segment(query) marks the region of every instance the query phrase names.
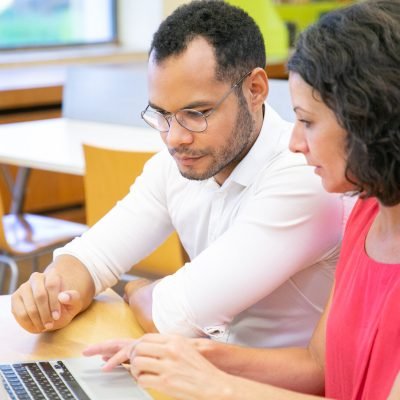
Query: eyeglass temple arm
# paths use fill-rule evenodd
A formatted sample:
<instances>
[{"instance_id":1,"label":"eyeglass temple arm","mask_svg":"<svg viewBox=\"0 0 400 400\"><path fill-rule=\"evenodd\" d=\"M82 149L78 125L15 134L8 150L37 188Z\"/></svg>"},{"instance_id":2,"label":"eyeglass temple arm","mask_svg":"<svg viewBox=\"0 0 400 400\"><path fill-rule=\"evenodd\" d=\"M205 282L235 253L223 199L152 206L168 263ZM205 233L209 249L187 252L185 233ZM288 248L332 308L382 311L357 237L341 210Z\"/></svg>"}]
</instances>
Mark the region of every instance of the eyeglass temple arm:
<instances>
[{"instance_id":1,"label":"eyeglass temple arm","mask_svg":"<svg viewBox=\"0 0 400 400\"><path fill-rule=\"evenodd\" d=\"M239 86L252 72L253 71L250 71L240 78L240 80L232 86L230 90L220 99L210 112L206 114L207 117L217 110L217 109L223 102L232 92L235 88Z\"/></svg>"}]
</instances>

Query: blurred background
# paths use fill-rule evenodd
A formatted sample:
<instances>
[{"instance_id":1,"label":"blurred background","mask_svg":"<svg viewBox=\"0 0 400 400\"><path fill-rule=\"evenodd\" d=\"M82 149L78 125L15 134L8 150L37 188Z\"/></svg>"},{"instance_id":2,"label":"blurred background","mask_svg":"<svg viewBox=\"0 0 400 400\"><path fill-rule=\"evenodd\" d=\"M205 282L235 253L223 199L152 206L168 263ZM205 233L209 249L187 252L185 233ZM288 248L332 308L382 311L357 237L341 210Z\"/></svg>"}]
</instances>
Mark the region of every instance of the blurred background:
<instances>
[{"instance_id":1,"label":"blurred background","mask_svg":"<svg viewBox=\"0 0 400 400\"><path fill-rule=\"evenodd\" d=\"M145 2L136 0L0 0L0 47L2 51L15 49L15 50L62 46L92 45L110 43L117 43L134 51L142 51L147 49L151 35L164 17L185 1L173 0L149 0ZM256 19L265 34L269 55L274 57L286 55L287 47L292 45L297 35L308 25L330 10L352 3L352 0L322 1L314 0L227 0L231 3L243 8Z\"/></svg>"},{"instance_id":2,"label":"blurred background","mask_svg":"<svg viewBox=\"0 0 400 400\"><path fill-rule=\"evenodd\" d=\"M63 90L68 70L74 66L85 65L129 68L133 65L145 68L148 50L153 34L163 19L186 0L0 0L0 124L62 117ZM328 11L355 2L350 0L323 1L311 0L225 0L243 8L254 18L260 27L265 40L267 53L267 71L270 78L287 79L285 63L298 34ZM24 211L45 212L57 212L66 208L80 210L84 204L82 177L43 171L33 170L30 176L24 202ZM9 206L10 196L3 174L0 174L0 188L6 210ZM15 176L15 168L7 165L8 175ZM141 99L144 105L148 100Z\"/></svg>"},{"instance_id":3,"label":"blurred background","mask_svg":"<svg viewBox=\"0 0 400 400\"><path fill-rule=\"evenodd\" d=\"M139 116L147 101L145 90L145 73L148 49L153 35L162 20L180 5L188 1L181 0L0 0L0 130L6 130L7 125L69 116L63 113L63 98L68 76L72 76L71 69L79 67L92 68L86 75L94 80L85 86L82 82L75 83L76 93L76 108L85 113L84 107L90 103L93 111L111 104L110 94L127 86L122 74L132 75L133 70L137 70L140 81L124 89L132 104L138 104L138 109L129 108L129 114ZM270 78L287 80L285 64L295 41L301 31L329 11L356 2L349 0L334 1L288 0L225 0L246 10L258 23L265 39L267 54L267 72ZM22 205L22 212L31 212L78 222L86 223L84 187L82 176L31 168L26 185ZM8 212L13 196L13 189L18 172L17 165L5 161L0 166L0 194L4 209ZM105 89L105 81L99 91L100 95L96 95L93 90L83 94L84 87L96 87L99 82L94 81L98 73L104 75L104 68L114 71L121 77L120 87L113 90ZM40 262L40 268L48 263L49 257ZM289 103L287 92L283 97L284 104ZM282 96L279 91L275 95L278 102ZM29 125L21 125L22 129L30 130ZM110 135L115 127L109 126ZM120 98L121 93L113 93ZM75 103L74 98L68 108ZM23 273L20 280L25 281ZM95 97L94 101L86 100Z\"/></svg>"}]
</instances>

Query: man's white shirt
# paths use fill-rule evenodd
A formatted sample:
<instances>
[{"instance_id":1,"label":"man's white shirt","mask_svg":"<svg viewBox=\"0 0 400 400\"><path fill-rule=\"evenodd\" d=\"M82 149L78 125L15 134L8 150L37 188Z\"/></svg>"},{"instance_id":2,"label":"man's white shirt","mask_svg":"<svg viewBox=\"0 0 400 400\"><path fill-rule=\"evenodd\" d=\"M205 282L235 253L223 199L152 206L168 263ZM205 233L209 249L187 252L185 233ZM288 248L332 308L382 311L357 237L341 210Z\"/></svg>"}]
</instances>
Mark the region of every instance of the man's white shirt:
<instances>
[{"instance_id":1,"label":"man's white shirt","mask_svg":"<svg viewBox=\"0 0 400 400\"><path fill-rule=\"evenodd\" d=\"M165 149L147 162L141 176L137 178L128 195L123 199L101 220L81 237L55 251L55 256L62 254L73 255L86 265L94 281L97 293L115 284L119 276L157 247L175 228L191 261L187 263L174 274L164 278L157 283L153 292L152 316L157 329L162 333L176 333L191 337L206 336L222 341L259 347L297 346L307 344L328 298L333 280L345 214L341 197L324 193L320 181L302 155L291 153L288 148L292 125L280 118L271 107L266 106L263 126L260 135L249 152L220 187L213 178L203 181L188 180L181 175L174 160Z\"/></svg>"}]
</instances>

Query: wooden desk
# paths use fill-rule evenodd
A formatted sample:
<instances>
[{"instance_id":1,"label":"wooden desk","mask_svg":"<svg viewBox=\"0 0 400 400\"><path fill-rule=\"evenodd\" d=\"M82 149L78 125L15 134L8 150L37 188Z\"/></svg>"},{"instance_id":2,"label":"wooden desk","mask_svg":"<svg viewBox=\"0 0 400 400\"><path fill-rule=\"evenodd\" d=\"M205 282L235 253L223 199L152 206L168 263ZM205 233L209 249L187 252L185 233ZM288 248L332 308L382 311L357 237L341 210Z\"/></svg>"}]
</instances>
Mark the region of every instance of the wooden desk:
<instances>
[{"instance_id":1,"label":"wooden desk","mask_svg":"<svg viewBox=\"0 0 400 400\"><path fill-rule=\"evenodd\" d=\"M127 304L113 290L109 290L98 296L89 309L74 319L69 326L58 331L40 334L31 334L22 329L17 323L11 313L10 296L0 296L0 362L9 362L44 359L66 358L80 356L82 351L87 345L101 341L121 337L140 337L143 333ZM152 394L156 400L166 400L171 399L153 391Z\"/></svg>"}]
</instances>

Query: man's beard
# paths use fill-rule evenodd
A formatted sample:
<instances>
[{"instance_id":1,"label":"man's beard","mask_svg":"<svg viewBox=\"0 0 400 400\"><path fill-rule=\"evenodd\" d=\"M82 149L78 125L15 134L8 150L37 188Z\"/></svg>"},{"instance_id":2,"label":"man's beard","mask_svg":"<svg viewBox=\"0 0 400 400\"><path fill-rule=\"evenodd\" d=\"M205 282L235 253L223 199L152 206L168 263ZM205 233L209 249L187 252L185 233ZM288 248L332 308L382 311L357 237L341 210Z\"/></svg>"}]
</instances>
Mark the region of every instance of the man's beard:
<instances>
[{"instance_id":1,"label":"man's beard","mask_svg":"<svg viewBox=\"0 0 400 400\"><path fill-rule=\"evenodd\" d=\"M179 171L186 178L192 180L206 180L216 175L234 162L235 166L245 155L245 151L248 151L249 143L253 140L254 126L255 124L249 111L247 103L242 93L238 95L239 103L239 111L236 119L235 124L227 141L223 146L218 149L208 148L198 151L189 149L184 146L176 149L170 149L171 156L176 153L194 157L207 156L212 158L213 162L207 170L198 172L194 170Z\"/></svg>"}]
</instances>

